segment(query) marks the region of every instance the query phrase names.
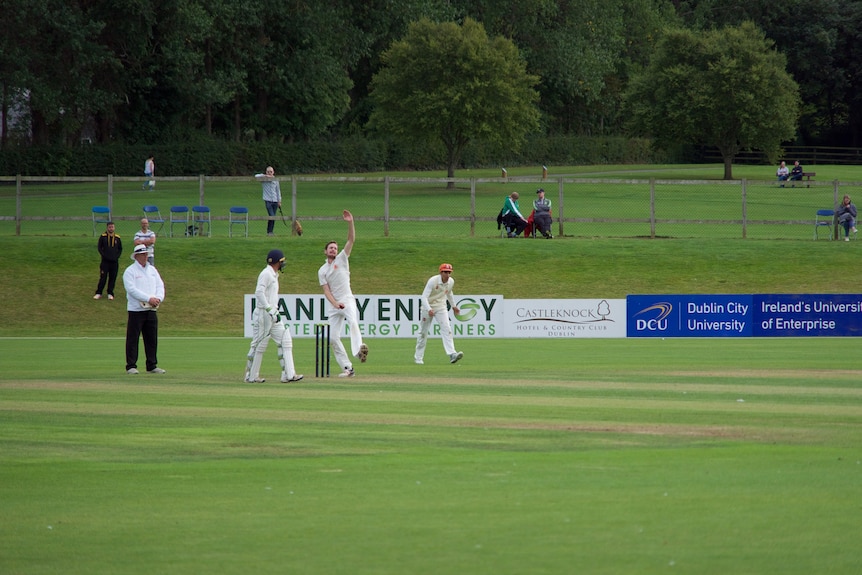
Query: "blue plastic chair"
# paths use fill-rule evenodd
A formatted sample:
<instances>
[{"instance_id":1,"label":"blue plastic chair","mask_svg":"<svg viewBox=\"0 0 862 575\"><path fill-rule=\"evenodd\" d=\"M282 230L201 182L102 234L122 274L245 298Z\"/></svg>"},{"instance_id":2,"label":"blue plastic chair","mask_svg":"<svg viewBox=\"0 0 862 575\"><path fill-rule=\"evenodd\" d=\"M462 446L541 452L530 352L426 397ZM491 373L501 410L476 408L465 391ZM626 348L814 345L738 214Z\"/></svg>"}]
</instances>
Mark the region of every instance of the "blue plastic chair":
<instances>
[{"instance_id":1,"label":"blue plastic chair","mask_svg":"<svg viewBox=\"0 0 862 575\"><path fill-rule=\"evenodd\" d=\"M201 227L206 226L207 237L211 237L211 211L209 207L205 206L192 206L193 217L193 221L196 227L200 228ZM203 235L200 231L197 235Z\"/></svg>"},{"instance_id":2,"label":"blue plastic chair","mask_svg":"<svg viewBox=\"0 0 862 575\"><path fill-rule=\"evenodd\" d=\"M834 210L830 209L819 209L816 213L814 232L814 238L815 240L819 239L819 229L826 228L828 232L828 239L832 240L834 236Z\"/></svg>"},{"instance_id":3,"label":"blue plastic chair","mask_svg":"<svg viewBox=\"0 0 862 575\"><path fill-rule=\"evenodd\" d=\"M173 237L172 229L175 224L179 224L183 226L184 233L188 232L189 220L189 208L186 206L172 206L170 209L170 220L169 237Z\"/></svg>"},{"instance_id":4,"label":"blue plastic chair","mask_svg":"<svg viewBox=\"0 0 862 575\"><path fill-rule=\"evenodd\" d=\"M229 237L232 237L232 227L235 225L242 225L245 229L245 237L248 237L248 207L234 206L229 208Z\"/></svg>"},{"instance_id":5,"label":"blue plastic chair","mask_svg":"<svg viewBox=\"0 0 862 575\"><path fill-rule=\"evenodd\" d=\"M157 234L161 232L166 220L161 216L159 208L155 205L145 205L143 208L144 217L147 218L150 225L150 229L157 233ZM155 224L159 225L158 231L154 228Z\"/></svg>"},{"instance_id":6,"label":"blue plastic chair","mask_svg":"<svg viewBox=\"0 0 862 575\"><path fill-rule=\"evenodd\" d=\"M111 215L110 208L106 206L93 206L92 211L93 235L97 236L97 224L106 224L111 221Z\"/></svg>"}]
</instances>

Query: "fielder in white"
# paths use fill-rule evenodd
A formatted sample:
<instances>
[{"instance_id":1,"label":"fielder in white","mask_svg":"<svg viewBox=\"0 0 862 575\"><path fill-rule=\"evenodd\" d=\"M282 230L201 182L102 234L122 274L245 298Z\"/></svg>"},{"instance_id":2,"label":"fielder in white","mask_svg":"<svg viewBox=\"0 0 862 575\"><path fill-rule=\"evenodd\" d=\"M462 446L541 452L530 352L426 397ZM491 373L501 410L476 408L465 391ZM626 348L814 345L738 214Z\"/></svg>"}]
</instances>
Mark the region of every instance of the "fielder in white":
<instances>
[{"instance_id":1,"label":"fielder in white","mask_svg":"<svg viewBox=\"0 0 862 575\"><path fill-rule=\"evenodd\" d=\"M348 237L343 250L339 253L337 242L331 241L325 247L326 261L318 271L318 279L329 305L326 312L330 323L332 336L331 345L337 363L344 369L338 377L354 377L354 372L352 363L341 341L345 323L348 325L352 356L358 358L364 363L368 354L368 347L363 342L358 322L358 312L355 298L351 290L350 279L349 258L355 239L355 229L353 216L349 211L343 210L343 219L348 222Z\"/></svg>"},{"instance_id":2,"label":"fielder in white","mask_svg":"<svg viewBox=\"0 0 862 575\"><path fill-rule=\"evenodd\" d=\"M250 349L247 356L245 383L261 383L266 381L259 376L264 353L268 346L269 338L276 342L278 349L278 360L282 368L281 383L295 382L303 379L303 375L296 373L292 354L292 336L281 320L278 308L279 285L278 274L282 273L285 263L285 256L281 250L274 249L267 254L267 267L262 270L258 277L255 292L255 308L252 318L252 326L253 334Z\"/></svg>"},{"instance_id":3,"label":"fielder in white","mask_svg":"<svg viewBox=\"0 0 862 575\"><path fill-rule=\"evenodd\" d=\"M432 320L436 319L439 326L443 347L449 358L450 363L455 363L463 357L463 353L455 349L454 340L447 307L447 302L455 314L459 314L460 310L455 304L453 290L455 281L450 277L453 269L451 264L444 263L439 266L439 274L429 278L421 295L421 308L419 332L414 355L415 364L423 364L427 340L431 327Z\"/></svg>"}]
</instances>

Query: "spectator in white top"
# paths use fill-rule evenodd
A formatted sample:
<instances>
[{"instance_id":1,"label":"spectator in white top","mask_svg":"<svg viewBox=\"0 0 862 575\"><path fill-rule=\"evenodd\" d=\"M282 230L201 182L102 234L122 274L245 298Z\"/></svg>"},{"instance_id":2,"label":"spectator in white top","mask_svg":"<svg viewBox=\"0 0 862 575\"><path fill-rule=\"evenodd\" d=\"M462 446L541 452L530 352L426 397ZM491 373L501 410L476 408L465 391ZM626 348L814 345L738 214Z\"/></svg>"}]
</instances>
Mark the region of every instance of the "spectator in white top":
<instances>
[{"instance_id":1,"label":"spectator in white top","mask_svg":"<svg viewBox=\"0 0 862 575\"><path fill-rule=\"evenodd\" d=\"M154 174L155 173L154 156L150 154L144 164L144 174L147 179L143 184L141 188L149 191L153 191L155 185Z\"/></svg>"},{"instance_id":2,"label":"spectator in white top","mask_svg":"<svg viewBox=\"0 0 862 575\"><path fill-rule=\"evenodd\" d=\"M153 230L149 228L149 222L147 218L143 218L141 221L141 229L135 233L133 240L134 246L143 245L147 248L147 260L150 266L154 265L154 245L156 241L156 234Z\"/></svg>"}]
</instances>

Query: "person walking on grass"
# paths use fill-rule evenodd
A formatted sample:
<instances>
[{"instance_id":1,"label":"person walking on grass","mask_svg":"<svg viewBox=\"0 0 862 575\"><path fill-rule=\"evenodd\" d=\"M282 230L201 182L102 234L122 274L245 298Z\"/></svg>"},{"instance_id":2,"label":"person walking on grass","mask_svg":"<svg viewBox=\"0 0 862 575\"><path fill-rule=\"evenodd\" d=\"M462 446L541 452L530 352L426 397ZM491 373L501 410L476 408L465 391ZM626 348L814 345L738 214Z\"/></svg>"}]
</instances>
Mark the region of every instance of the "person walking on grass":
<instances>
[{"instance_id":1,"label":"person walking on grass","mask_svg":"<svg viewBox=\"0 0 862 575\"><path fill-rule=\"evenodd\" d=\"M137 367L139 338L143 336L146 359L146 372L152 374L162 374L166 371L158 367L157 355L158 339L158 323L157 310L165 298L165 285L160 275L154 266L148 264L147 258L148 254L146 245L139 245L134 248L131 258L135 261L125 270L123 278L125 290L127 294L127 310L128 314L126 338L126 374L135 375L139 373Z\"/></svg>"},{"instance_id":2,"label":"person walking on grass","mask_svg":"<svg viewBox=\"0 0 862 575\"><path fill-rule=\"evenodd\" d=\"M338 377L354 377L354 372L352 361L348 356L341 340L345 325L348 327L351 345L352 356L365 363L368 353L368 346L363 342L358 320L358 311L355 298L351 290L349 259L355 239L355 231L354 218L349 211L343 210L343 218L348 224L348 237L343 249L339 253L337 241L330 241L325 247L326 262L318 270L318 279L329 305L326 312L334 335L331 345L337 363L343 370Z\"/></svg>"},{"instance_id":3,"label":"person walking on grass","mask_svg":"<svg viewBox=\"0 0 862 575\"><path fill-rule=\"evenodd\" d=\"M115 234L115 224L109 221L106 225L106 231L99 237L97 247L99 253L101 257L100 266L100 276L96 291L93 299L100 300L107 283L107 296L109 300L114 300L114 291L118 273L119 263L119 259L122 253L122 243L119 235Z\"/></svg>"},{"instance_id":4,"label":"person walking on grass","mask_svg":"<svg viewBox=\"0 0 862 575\"><path fill-rule=\"evenodd\" d=\"M447 303L457 315L461 311L455 304L453 292L454 281L451 277L453 269L452 264L444 263L439 266L439 273L429 278L421 295L420 323L414 356L415 364L424 364L424 355L431 326L432 320L436 320L439 326L444 350L448 356L450 363L455 363L463 358L463 353L455 349L453 334L448 313Z\"/></svg>"},{"instance_id":5,"label":"person walking on grass","mask_svg":"<svg viewBox=\"0 0 862 575\"><path fill-rule=\"evenodd\" d=\"M289 329L285 327L278 310L279 292L279 274L284 272L285 256L281 250L274 249L269 251L266 261L267 265L258 275L255 293L255 308L252 321L253 336L247 358L245 377L245 383L262 383L266 380L260 377L260 370L264 353L270 338L275 341L278 349L278 360L281 366L281 382L286 383L300 381L305 376L296 373L292 352L292 338Z\"/></svg>"},{"instance_id":6,"label":"person walking on grass","mask_svg":"<svg viewBox=\"0 0 862 575\"><path fill-rule=\"evenodd\" d=\"M149 191L153 191L155 184L154 176L155 172L154 157L151 153L146 160L144 166L144 174L147 179L143 182L142 189Z\"/></svg>"}]
</instances>

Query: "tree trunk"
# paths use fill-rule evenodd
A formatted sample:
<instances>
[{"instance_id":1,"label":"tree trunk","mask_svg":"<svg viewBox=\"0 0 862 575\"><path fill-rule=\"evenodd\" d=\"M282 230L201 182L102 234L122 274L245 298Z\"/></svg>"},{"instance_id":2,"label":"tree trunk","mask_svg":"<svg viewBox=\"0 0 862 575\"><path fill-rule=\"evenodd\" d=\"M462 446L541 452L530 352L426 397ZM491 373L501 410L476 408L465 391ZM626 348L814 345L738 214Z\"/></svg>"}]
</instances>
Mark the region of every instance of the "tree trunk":
<instances>
[{"instance_id":1,"label":"tree trunk","mask_svg":"<svg viewBox=\"0 0 862 575\"><path fill-rule=\"evenodd\" d=\"M732 173L732 168L733 156L723 155L724 169L724 180L733 180Z\"/></svg>"}]
</instances>

